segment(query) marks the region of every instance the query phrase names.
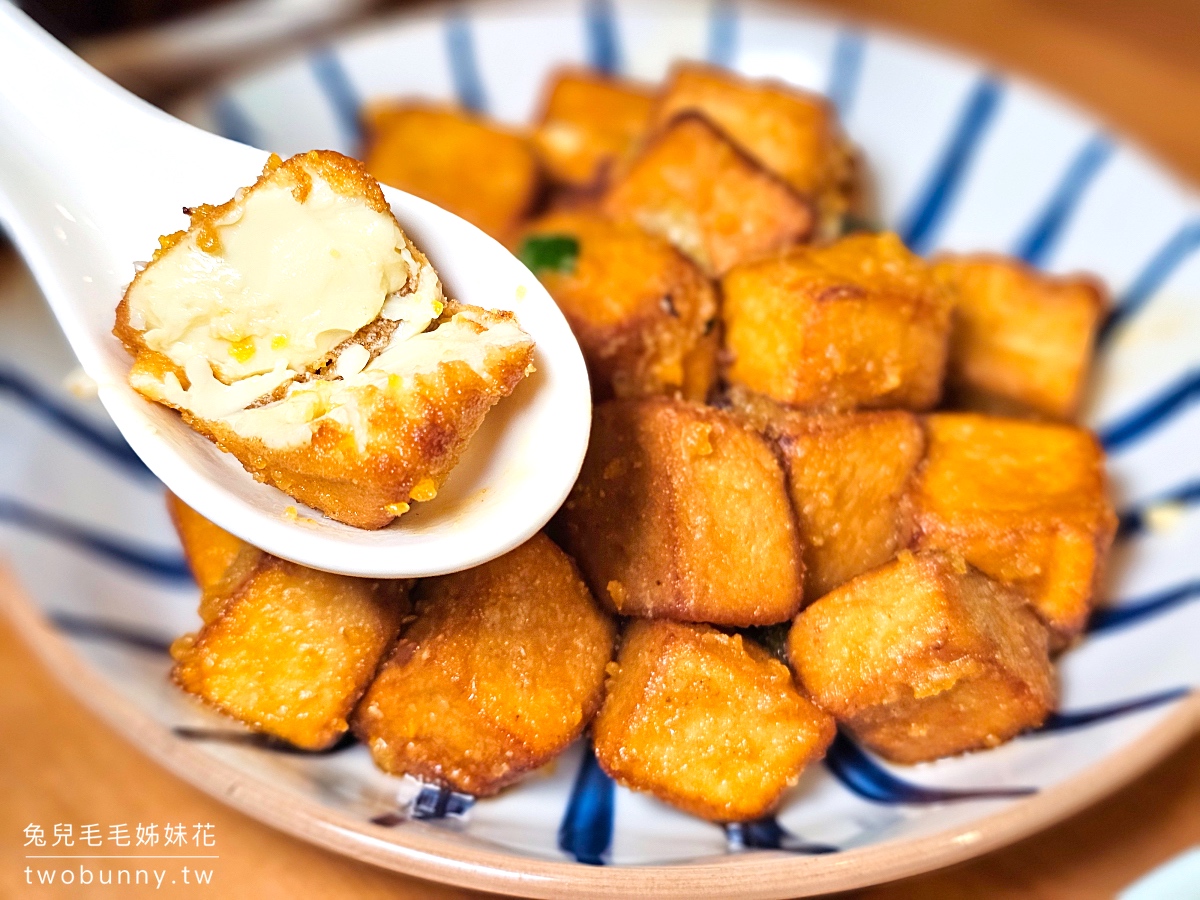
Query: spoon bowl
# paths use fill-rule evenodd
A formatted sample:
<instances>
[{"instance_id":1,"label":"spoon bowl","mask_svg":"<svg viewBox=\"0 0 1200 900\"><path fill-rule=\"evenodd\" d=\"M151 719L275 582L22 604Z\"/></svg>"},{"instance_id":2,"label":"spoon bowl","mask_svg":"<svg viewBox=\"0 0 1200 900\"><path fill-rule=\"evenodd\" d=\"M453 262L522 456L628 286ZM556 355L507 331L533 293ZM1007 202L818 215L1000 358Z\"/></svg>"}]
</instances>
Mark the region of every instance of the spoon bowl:
<instances>
[{"instance_id":1,"label":"spoon bowl","mask_svg":"<svg viewBox=\"0 0 1200 900\"><path fill-rule=\"evenodd\" d=\"M209 520L267 552L318 569L365 577L420 577L462 570L503 554L536 533L562 504L581 466L590 427L590 389L581 351L559 309L531 272L496 241L462 219L410 194L383 188L399 224L437 269L449 296L467 304L512 311L535 343L535 372L489 414L435 499L421 504L386 528L370 532L330 520L275 488L255 481L233 457L187 426L176 412L139 396L127 383L132 360L111 332L117 303L139 260L149 259L159 236L186 226L182 207L224 200L256 179L268 154L196 129L147 104L95 72L4 0L0 2L0 220L31 268L84 371L97 383L99 398L130 446L171 491Z\"/></svg>"}]
</instances>

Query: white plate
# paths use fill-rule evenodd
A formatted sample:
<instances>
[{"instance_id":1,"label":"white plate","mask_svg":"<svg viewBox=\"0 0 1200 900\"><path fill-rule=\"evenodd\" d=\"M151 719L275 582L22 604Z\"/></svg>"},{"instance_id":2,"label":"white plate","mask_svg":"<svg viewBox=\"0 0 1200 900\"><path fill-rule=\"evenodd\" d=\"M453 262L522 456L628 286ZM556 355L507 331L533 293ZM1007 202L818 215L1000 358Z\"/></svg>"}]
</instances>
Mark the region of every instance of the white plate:
<instances>
[{"instance_id":1,"label":"white plate","mask_svg":"<svg viewBox=\"0 0 1200 900\"><path fill-rule=\"evenodd\" d=\"M992 751L911 768L887 766L840 737L824 764L808 772L772 820L724 830L611 784L582 744L514 789L484 802L426 791L416 806L434 816L415 822L397 814L402 783L376 772L362 746L322 755L284 753L245 737L233 724L201 709L166 682L165 642L194 626L196 597L162 506L161 487L129 456L95 406L73 400L60 386L72 364L57 331L23 277L8 273L0 315L0 540L33 605L9 604L33 642L69 680L89 679L88 699L167 766L258 818L350 855L427 877L522 894L716 895L765 896L852 888L960 860L1040 828L1110 791L1159 758L1198 726L1200 610L1200 328L1200 209L1194 196L1144 155L1037 88L922 44L846 27L790 9L722 3L522 2L407 15L306 56L285 60L184 105L191 120L285 155L312 147L356 151L358 102L383 95L456 99L512 124L528 121L547 71L564 62L581 62L653 81L678 57L706 58L752 75L770 75L832 95L876 174L884 218L916 248L1013 252L1050 271L1091 270L1109 282L1120 312L1104 343L1086 419L1105 438L1122 522L1106 591L1112 602L1084 643L1062 659L1062 711L1047 728ZM59 636L38 625L32 606L60 625Z\"/></svg>"}]
</instances>

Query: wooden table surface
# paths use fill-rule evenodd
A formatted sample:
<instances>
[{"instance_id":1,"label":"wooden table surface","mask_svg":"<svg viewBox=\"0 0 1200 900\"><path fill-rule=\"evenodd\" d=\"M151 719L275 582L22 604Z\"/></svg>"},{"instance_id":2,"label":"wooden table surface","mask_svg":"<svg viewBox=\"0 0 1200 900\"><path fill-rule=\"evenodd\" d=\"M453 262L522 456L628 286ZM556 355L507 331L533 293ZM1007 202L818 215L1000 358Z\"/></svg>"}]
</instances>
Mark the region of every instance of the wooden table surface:
<instances>
[{"instance_id":1,"label":"wooden table surface","mask_svg":"<svg viewBox=\"0 0 1200 900\"><path fill-rule=\"evenodd\" d=\"M121 897L151 891L157 896L404 898L471 896L465 892L404 877L347 860L287 837L235 812L158 768L91 714L46 673L5 622L0 624L0 897L73 895L80 888L24 888L22 829L30 822L184 821L213 823L222 849L212 889L183 886L127 890ZM1096 112L1115 129L1129 134L1186 178L1200 184L1200 0L909 0L827 0L816 5L953 45L1046 84ZM1101 804L1035 837L955 868L854 894L872 900L904 898L1106 898L1154 867L1200 841L1200 735L1151 772Z\"/></svg>"}]
</instances>

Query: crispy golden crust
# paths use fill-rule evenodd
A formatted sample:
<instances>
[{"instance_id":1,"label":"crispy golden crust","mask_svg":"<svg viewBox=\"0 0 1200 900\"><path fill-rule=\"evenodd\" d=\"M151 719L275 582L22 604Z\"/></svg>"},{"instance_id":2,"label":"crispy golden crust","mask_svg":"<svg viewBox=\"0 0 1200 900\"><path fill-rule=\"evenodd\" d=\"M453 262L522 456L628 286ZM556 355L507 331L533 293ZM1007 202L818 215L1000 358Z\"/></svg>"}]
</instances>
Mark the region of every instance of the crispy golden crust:
<instances>
[{"instance_id":1,"label":"crispy golden crust","mask_svg":"<svg viewBox=\"0 0 1200 900\"><path fill-rule=\"evenodd\" d=\"M616 628L610 618L599 609L568 557L541 533L512 552L474 569L421 582L416 593L416 618L368 691L354 717L354 730L370 748L377 765L386 772L416 776L479 796L491 795L554 757L583 732L601 702L605 666L610 661Z\"/></svg>"},{"instance_id":2,"label":"crispy golden crust","mask_svg":"<svg viewBox=\"0 0 1200 900\"><path fill-rule=\"evenodd\" d=\"M888 564L860 576L817 601L798 616L789 636L789 657L809 694L869 747L894 762L913 763L994 746L1043 721L1056 704L1055 674L1048 655L1046 630L1016 592L968 568L959 557L904 553Z\"/></svg>"},{"instance_id":3,"label":"crispy golden crust","mask_svg":"<svg viewBox=\"0 0 1200 900\"><path fill-rule=\"evenodd\" d=\"M228 570L249 545L245 542L214 524L197 513L168 491L167 506L182 545L187 562L198 585L202 591L218 585L224 578Z\"/></svg>"},{"instance_id":4,"label":"crispy golden crust","mask_svg":"<svg viewBox=\"0 0 1200 900\"><path fill-rule=\"evenodd\" d=\"M216 224L236 208L243 195L268 184L290 187L297 201L303 203L312 187L311 171L315 171L338 193L361 200L376 211L391 215L390 208L377 181L369 175L361 162L333 151L313 150L284 160L272 153L260 176L254 184L224 203L217 205L203 204L183 210L190 218L188 229L159 237L160 248L153 253L151 262L183 239L189 232L197 234L200 247L209 253L220 253L221 246ZM133 356L150 355L165 370L183 374L167 358L147 348L141 333L130 324L128 295L147 268L142 268L126 290L117 308L113 333ZM409 241L409 248L419 262L425 262L425 257Z\"/></svg>"},{"instance_id":5,"label":"crispy golden crust","mask_svg":"<svg viewBox=\"0 0 1200 900\"><path fill-rule=\"evenodd\" d=\"M945 256L934 265L935 275L950 288L956 299L955 322L951 338L948 377L953 398L962 406L984 412L1063 419L1074 419L1091 365L1094 337L1109 305L1105 289L1096 279L1084 276L1055 277L1038 272L1016 260L995 255Z\"/></svg>"},{"instance_id":6,"label":"crispy golden crust","mask_svg":"<svg viewBox=\"0 0 1200 900\"><path fill-rule=\"evenodd\" d=\"M1056 647L1079 636L1092 608L1105 561L1115 533L1116 516L1107 492L1103 450L1091 432L1071 426L1028 422L969 414L937 414L926 417L927 453L915 482L912 547L956 552L989 576L1021 588L1051 630Z\"/></svg>"},{"instance_id":7,"label":"crispy golden crust","mask_svg":"<svg viewBox=\"0 0 1200 900\"><path fill-rule=\"evenodd\" d=\"M603 183L615 167L630 154L648 127L655 100L654 88L639 83L598 74L589 70L565 68L553 75L547 89L539 122L532 136L532 142L551 179L570 187L587 189Z\"/></svg>"},{"instance_id":8,"label":"crispy golden crust","mask_svg":"<svg viewBox=\"0 0 1200 900\"><path fill-rule=\"evenodd\" d=\"M503 242L534 203L540 188L539 167L526 137L456 108L426 104L388 101L370 104L364 112L368 133L366 165L371 174L384 183L427 199L466 219Z\"/></svg>"},{"instance_id":9,"label":"crispy golden crust","mask_svg":"<svg viewBox=\"0 0 1200 900\"><path fill-rule=\"evenodd\" d=\"M808 238L816 222L811 204L784 182L754 162L704 117L690 112L681 114L656 135L604 197L603 210L616 219L631 222L670 241L710 276L720 275L740 263L763 256Z\"/></svg>"},{"instance_id":10,"label":"crispy golden crust","mask_svg":"<svg viewBox=\"0 0 1200 900\"><path fill-rule=\"evenodd\" d=\"M839 128L835 111L824 97L797 89L779 81L745 79L724 69L693 62L676 64L664 86L654 114L654 122L661 127L683 112L698 112L709 119L762 166L780 177L799 193L812 199L818 209L821 235L836 236L855 191L856 170L852 149Z\"/></svg>"},{"instance_id":11,"label":"crispy golden crust","mask_svg":"<svg viewBox=\"0 0 1200 900\"><path fill-rule=\"evenodd\" d=\"M613 401L595 410L591 441L581 474L559 517L564 546L574 556L595 594L622 614L742 626L769 624L789 619L802 601L803 569L800 543L781 468L768 442L723 411L658 397L637 401Z\"/></svg>"},{"instance_id":12,"label":"crispy golden crust","mask_svg":"<svg viewBox=\"0 0 1200 900\"><path fill-rule=\"evenodd\" d=\"M597 761L618 782L634 790L645 791L692 814L715 821L739 821L757 818L770 811L807 765L820 759L835 735L834 720L798 692L786 667L750 640L705 626L636 619L628 626L619 656L607 681L605 701L593 727Z\"/></svg>"},{"instance_id":13,"label":"crispy golden crust","mask_svg":"<svg viewBox=\"0 0 1200 900\"><path fill-rule=\"evenodd\" d=\"M525 228L517 245L532 236L570 236L577 240L580 251L571 271L544 270L536 273L565 314L587 360L595 400L661 394L682 395L689 399L704 400L715 374L716 342L706 339L715 327L716 297L710 281L668 243L629 224L616 223L593 212L557 212L542 217Z\"/></svg>"},{"instance_id":14,"label":"crispy golden crust","mask_svg":"<svg viewBox=\"0 0 1200 900\"><path fill-rule=\"evenodd\" d=\"M810 602L850 579L891 559L909 532L910 501L908 497L914 473L924 454L924 433L917 416L901 410L841 414L809 413L783 407L765 398L734 388L729 394L734 409L776 444L784 465L804 547L805 595Z\"/></svg>"},{"instance_id":15,"label":"crispy golden crust","mask_svg":"<svg viewBox=\"0 0 1200 900\"><path fill-rule=\"evenodd\" d=\"M408 582L359 579L316 571L264 555L251 575L239 585L195 635L186 636L172 644L173 678L181 688L254 729L307 749L320 749L334 743L348 728L347 719L374 676L379 663L398 634L409 607L407 597Z\"/></svg>"},{"instance_id":16,"label":"crispy golden crust","mask_svg":"<svg viewBox=\"0 0 1200 900\"><path fill-rule=\"evenodd\" d=\"M201 592L199 612L204 623L211 622L237 590L256 571L263 556L263 552L220 528L193 510L168 491L167 496L168 510L181 542L185 557Z\"/></svg>"},{"instance_id":17,"label":"crispy golden crust","mask_svg":"<svg viewBox=\"0 0 1200 900\"><path fill-rule=\"evenodd\" d=\"M309 443L289 449L272 449L256 438L244 438L222 423L204 420L181 410L185 422L235 456L255 479L274 486L336 520L362 528L377 530L396 518L398 505L411 502L414 487L427 480L439 489L491 407L514 390L532 364L533 344L492 348L488 355L485 377L461 359L443 363L435 372L413 375L402 388L384 390L366 386L370 401L360 404L369 441L361 448L354 430L331 418L321 419ZM511 313L474 310L484 320L512 319ZM447 317L463 307L447 306Z\"/></svg>"},{"instance_id":18,"label":"crispy golden crust","mask_svg":"<svg viewBox=\"0 0 1200 900\"><path fill-rule=\"evenodd\" d=\"M899 407L921 410L935 406L940 396L951 318L951 299L923 261L909 252L894 235L858 234L824 247L797 247L784 255L735 268L722 279L722 313L729 361L725 376L732 382L786 404L835 410Z\"/></svg>"}]
</instances>

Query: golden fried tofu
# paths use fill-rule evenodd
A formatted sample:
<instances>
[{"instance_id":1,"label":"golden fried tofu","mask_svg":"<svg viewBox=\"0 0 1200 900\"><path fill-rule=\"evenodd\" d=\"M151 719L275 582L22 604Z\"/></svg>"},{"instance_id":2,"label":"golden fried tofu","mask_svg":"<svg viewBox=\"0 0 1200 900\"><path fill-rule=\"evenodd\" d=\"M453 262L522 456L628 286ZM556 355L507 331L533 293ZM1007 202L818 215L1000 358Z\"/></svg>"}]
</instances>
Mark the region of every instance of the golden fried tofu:
<instances>
[{"instance_id":1,"label":"golden fried tofu","mask_svg":"<svg viewBox=\"0 0 1200 900\"><path fill-rule=\"evenodd\" d=\"M724 411L664 398L613 401L596 408L589 448L577 483L560 514L562 539L597 597L610 603L620 614L740 626L773 624L792 617L802 602L803 568L800 543L782 469L765 439Z\"/></svg>"},{"instance_id":2,"label":"golden fried tofu","mask_svg":"<svg viewBox=\"0 0 1200 900\"><path fill-rule=\"evenodd\" d=\"M553 758L581 734L601 703L605 666L610 662L615 636L615 624L596 604L571 560L541 533L508 554L470 570L421 581L415 593L416 617L373 683L354 716L354 731L368 746L378 767L392 774L408 774L478 796L491 795Z\"/></svg>"},{"instance_id":3,"label":"golden fried tofu","mask_svg":"<svg viewBox=\"0 0 1200 900\"><path fill-rule=\"evenodd\" d=\"M551 178L559 183L579 188L589 188L602 182L617 163L629 155L649 125L655 96L652 88L633 82L578 69L563 69L555 74L549 86L540 120L532 136L533 145Z\"/></svg>"},{"instance_id":4,"label":"golden fried tofu","mask_svg":"<svg viewBox=\"0 0 1200 900\"><path fill-rule=\"evenodd\" d=\"M788 184L760 167L703 116L685 112L663 128L606 194L602 202L604 211L618 220L632 222L648 232L666 238L710 276L719 276L737 264L772 253L807 238L814 228L814 214L811 202L797 194Z\"/></svg>"},{"instance_id":5,"label":"golden fried tofu","mask_svg":"<svg viewBox=\"0 0 1200 900\"><path fill-rule=\"evenodd\" d=\"M202 611L206 620L198 633L177 640L170 649L176 662L171 675L181 688L252 728L312 751L334 743L348 728L348 717L374 676L378 666L399 633L408 610L408 582L361 579L321 572L264 555L251 575L219 604Z\"/></svg>"},{"instance_id":6,"label":"golden fried tofu","mask_svg":"<svg viewBox=\"0 0 1200 900\"><path fill-rule=\"evenodd\" d=\"M428 200L471 222L498 240L504 241L535 201L540 189L539 167L532 148L526 137L463 110L423 103L386 101L368 105L364 111L368 137L365 163L368 171L380 181Z\"/></svg>"},{"instance_id":7,"label":"golden fried tofu","mask_svg":"<svg viewBox=\"0 0 1200 900\"><path fill-rule=\"evenodd\" d=\"M750 639L706 626L636 619L627 628L618 658L607 681L605 702L593 726L596 758L604 771L626 787L647 792L694 815L721 822L756 819L770 812L786 789L795 784L804 768L822 757L836 733L832 718L798 692L787 667Z\"/></svg>"},{"instance_id":8,"label":"golden fried tofu","mask_svg":"<svg viewBox=\"0 0 1200 900\"><path fill-rule=\"evenodd\" d=\"M736 389L730 393L735 409L750 419L777 446L787 474L789 490L797 517L804 550L806 599L814 600L846 581L891 559L908 534L909 492L913 474L924 453L924 431L916 416L902 410L839 414L811 413L786 408L758 396Z\"/></svg>"},{"instance_id":9,"label":"golden fried tofu","mask_svg":"<svg viewBox=\"0 0 1200 900\"><path fill-rule=\"evenodd\" d=\"M813 603L797 618L789 635L789 655L796 673L812 698L867 746L891 761L910 764L995 746L1042 722L1056 704L1056 684L1048 653L1046 629L1015 591L969 568L960 557L903 552L893 561L856 578Z\"/></svg>"},{"instance_id":10,"label":"golden fried tofu","mask_svg":"<svg viewBox=\"0 0 1200 900\"><path fill-rule=\"evenodd\" d=\"M689 399L705 400L716 370L715 324L716 300L712 284L670 244L627 223L617 223L591 212L554 212L535 221L524 230L516 246L522 259L534 271L563 311L584 353L596 399L663 394L681 394Z\"/></svg>"},{"instance_id":11,"label":"golden fried tofu","mask_svg":"<svg viewBox=\"0 0 1200 900\"><path fill-rule=\"evenodd\" d=\"M185 558L201 592L199 612L204 623L212 620L233 594L257 569L264 555L263 551L245 542L211 522L189 507L173 494L167 491L167 506L183 549Z\"/></svg>"},{"instance_id":12,"label":"golden fried tofu","mask_svg":"<svg viewBox=\"0 0 1200 900\"><path fill-rule=\"evenodd\" d=\"M168 510L180 539L188 565L200 589L205 591L223 584L231 567L250 551L256 556L262 552L211 522L185 504L174 494L167 492Z\"/></svg>"},{"instance_id":13,"label":"golden fried tofu","mask_svg":"<svg viewBox=\"0 0 1200 900\"><path fill-rule=\"evenodd\" d=\"M1051 629L1057 646L1080 634L1092 607L1103 565L1115 533L1116 517L1107 494L1103 452L1093 433L1077 427L945 412L926 417L927 455L915 481L913 547L953 551L993 578L1019 587Z\"/></svg>"},{"instance_id":14,"label":"golden fried tofu","mask_svg":"<svg viewBox=\"0 0 1200 900\"><path fill-rule=\"evenodd\" d=\"M257 183L221 206L192 209L189 229L162 239L162 247L129 286L118 308L115 332L135 359L129 381L143 396L179 410L188 424L234 455L253 476L345 523L376 529L436 492L490 408L523 380L532 360L533 344L511 315L445 301L436 271L400 229L377 184L357 162L335 153L314 151L283 162L273 156Z\"/></svg>"},{"instance_id":15,"label":"golden fried tofu","mask_svg":"<svg viewBox=\"0 0 1200 900\"><path fill-rule=\"evenodd\" d=\"M931 408L940 398L951 319L951 297L922 260L908 251L894 234L855 234L825 247L796 247L785 254L737 267L722 279L722 311L729 362L726 372L729 381L787 404L838 410L897 407L918 410Z\"/></svg>"},{"instance_id":16,"label":"golden fried tofu","mask_svg":"<svg viewBox=\"0 0 1200 900\"><path fill-rule=\"evenodd\" d=\"M811 198L818 210L821 234L832 238L838 234L854 190L853 153L838 124L835 111L824 97L791 87L777 80L749 80L725 69L693 62L678 63L668 78L655 111L655 122L662 126L684 112L700 112L761 165L780 177L802 195Z\"/></svg>"},{"instance_id":17,"label":"golden fried tofu","mask_svg":"<svg viewBox=\"0 0 1200 900\"><path fill-rule=\"evenodd\" d=\"M949 386L957 401L966 408L992 413L1070 419L1075 417L1091 362L1094 338L1109 305L1102 287L1095 279L1081 276L1059 277L1039 273L1018 261L1000 256L948 256L935 263L934 274L950 288L956 300L955 320L950 343Z\"/></svg>"}]
</instances>

